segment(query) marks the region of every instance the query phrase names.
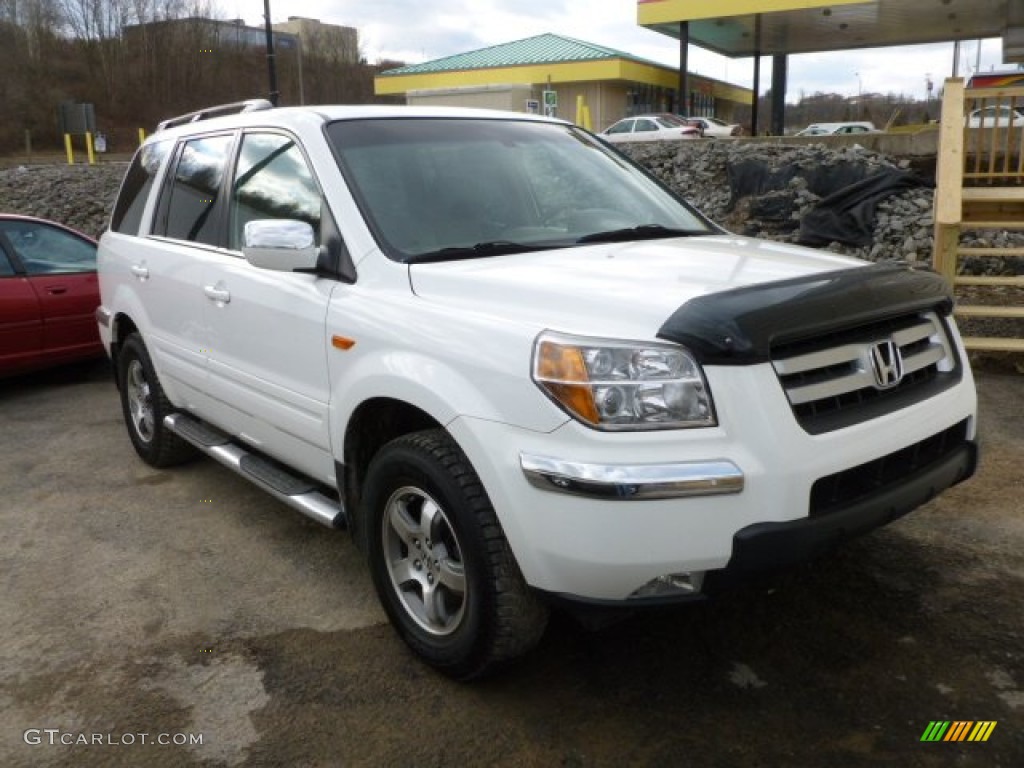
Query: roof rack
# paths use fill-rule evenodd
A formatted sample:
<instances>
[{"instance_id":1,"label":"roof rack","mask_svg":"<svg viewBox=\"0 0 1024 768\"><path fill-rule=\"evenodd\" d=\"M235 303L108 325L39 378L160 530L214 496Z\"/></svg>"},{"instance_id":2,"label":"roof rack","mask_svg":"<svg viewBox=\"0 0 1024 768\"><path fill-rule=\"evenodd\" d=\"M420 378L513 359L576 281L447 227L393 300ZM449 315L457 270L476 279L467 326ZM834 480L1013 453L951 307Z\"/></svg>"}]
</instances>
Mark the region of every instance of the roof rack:
<instances>
[{"instance_id":1,"label":"roof rack","mask_svg":"<svg viewBox=\"0 0 1024 768\"><path fill-rule=\"evenodd\" d=\"M166 129L211 118L248 112L267 110L273 108L273 104L265 99L252 99L243 101L209 107L162 121L156 126L158 132Z\"/></svg>"}]
</instances>

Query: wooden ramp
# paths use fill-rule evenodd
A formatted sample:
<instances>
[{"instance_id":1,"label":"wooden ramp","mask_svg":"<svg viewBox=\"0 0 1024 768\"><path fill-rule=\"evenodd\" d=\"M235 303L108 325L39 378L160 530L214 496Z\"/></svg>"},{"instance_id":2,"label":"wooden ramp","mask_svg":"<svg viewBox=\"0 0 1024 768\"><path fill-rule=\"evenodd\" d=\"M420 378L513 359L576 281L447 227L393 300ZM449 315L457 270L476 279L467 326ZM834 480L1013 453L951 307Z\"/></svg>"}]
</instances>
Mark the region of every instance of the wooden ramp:
<instances>
[{"instance_id":1,"label":"wooden ramp","mask_svg":"<svg viewBox=\"0 0 1024 768\"><path fill-rule=\"evenodd\" d=\"M1016 118L1017 109L1024 115L1024 88L966 89L963 80L956 77L945 82L936 180L934 266L952 284L958 295L956 315L967 320L974 318L1007 319L1006 327L1017 329L1007 335L965 336L964 343L971 350L1024 352L1024 272L1017 265L1024 263L1024 246L993 246L997 233L1024 232L1024 116ZM960 275L960 263L965 258L993 260L986 276ZM964 232L989 234L980 244L962 244ZM984 303L975 303L980 295L986 297ZM965 294L972 298L964 302Z\"/></svg>"}]
</instances>

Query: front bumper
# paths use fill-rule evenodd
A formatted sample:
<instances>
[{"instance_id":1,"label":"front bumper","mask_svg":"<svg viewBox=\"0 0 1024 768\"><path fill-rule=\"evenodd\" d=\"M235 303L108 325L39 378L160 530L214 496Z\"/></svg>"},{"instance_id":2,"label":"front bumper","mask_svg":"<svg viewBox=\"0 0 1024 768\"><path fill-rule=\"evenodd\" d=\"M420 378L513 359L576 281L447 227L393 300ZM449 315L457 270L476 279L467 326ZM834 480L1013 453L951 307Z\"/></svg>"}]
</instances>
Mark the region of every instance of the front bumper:
<instances>
[{"instance_id":1,"label":"front bumper","mask_svg":"<svg viewBox=\"0 0 1024 768\"><path fill-rule=\"evenodd\" d=\"M718 571L733 572L810 557L834 543L900 516L973 472L976 403L969 371L961 383L929 399L888 415L882 425L878 419L819 435L810 435L798 426L769 364L709 370L710 386L720 400L738 405L720 409L720 425L714 428L641 433L602 433L571 422L544 434L494 421L459 417L447 425L479 474L528 584L540 591L585 602L633 604L651 601L663 593L651 585L660 580L681 599L700 594L703 576ZM890 456L894 474L884 467L885 487L871 497L848 493L847 475ZM954 428L959 430L959 446L951 444L925 462L908 466L904 453ZM838 501L827 497L816 511L815 484L838 476Z\"/></svg>"},{"instance_id":2,"label":"front bumper","mask_svg":"<svg viewBox=\"0 0 1024 768\"><path fill-rule=\"evenodd\" d=\"M899 518L932 499L944 490L971 477L977 468L978 450L974 441L965 441L940 459L908 475L900 483L865 496L852 503L821 516L786 522L752 524L738 531L733 538L733 554L722 575L756 571L794 564L822 555L841 542L868 532Z\"/></svg>"}]
</instances>

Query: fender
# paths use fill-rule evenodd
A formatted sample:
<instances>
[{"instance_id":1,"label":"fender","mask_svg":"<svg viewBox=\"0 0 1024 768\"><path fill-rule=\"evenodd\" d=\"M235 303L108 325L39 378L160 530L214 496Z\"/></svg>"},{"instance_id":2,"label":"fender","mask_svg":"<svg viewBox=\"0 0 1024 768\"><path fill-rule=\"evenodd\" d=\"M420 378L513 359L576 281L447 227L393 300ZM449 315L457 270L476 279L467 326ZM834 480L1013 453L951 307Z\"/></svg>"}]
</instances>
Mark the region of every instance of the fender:
<instances>
[{"instance_id":1,"label":"fender","mask_svg":"<svg viewBox=\"0 0 1024 768\"><path fill-rule=\"evenodd\" d=\"M331 403L329 411L329 426L333 450L340 456L347 428L352 415L361 404L371 399L388 398L407 403L428 414L444 427L461 415L493 421L512 423L540 433L549 433L569 419L549 403L529 377L528 358L524 359L524 368L520 376L513 378L496 371L492 377L505 379L503 386L489 386L478 380L473 380L453 364L413 349L391 350L382 349L362 356L349 365L331 363Z\"/></svg>"}]
</instances>

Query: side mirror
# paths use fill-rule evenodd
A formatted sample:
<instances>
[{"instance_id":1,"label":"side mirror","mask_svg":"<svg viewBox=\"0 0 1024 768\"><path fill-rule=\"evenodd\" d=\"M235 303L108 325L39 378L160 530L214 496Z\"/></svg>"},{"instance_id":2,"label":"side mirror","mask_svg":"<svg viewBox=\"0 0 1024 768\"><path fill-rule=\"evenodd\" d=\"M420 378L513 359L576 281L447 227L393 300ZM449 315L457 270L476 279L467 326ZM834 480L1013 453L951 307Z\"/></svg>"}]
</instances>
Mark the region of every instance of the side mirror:
<instances>
[{"instance_id":1,"label":"side mirror","mask_svg":"<svg viewBox=\"0 0 1024 768\"><path fill-rule=\"evenodd\" d=\"M313 270L317 265L320 249L316 244L313 228L309 223L297 220L279 219L249 221L244 226L242 253L245 259L255 267L269 270L280 271Z\"/></svg>"}]
</instances>

